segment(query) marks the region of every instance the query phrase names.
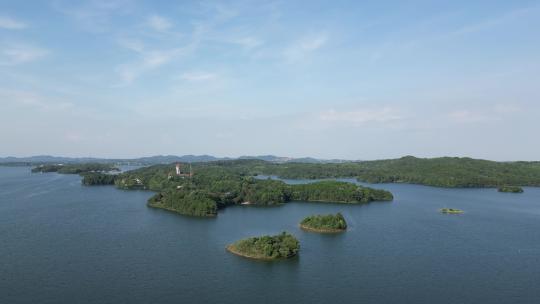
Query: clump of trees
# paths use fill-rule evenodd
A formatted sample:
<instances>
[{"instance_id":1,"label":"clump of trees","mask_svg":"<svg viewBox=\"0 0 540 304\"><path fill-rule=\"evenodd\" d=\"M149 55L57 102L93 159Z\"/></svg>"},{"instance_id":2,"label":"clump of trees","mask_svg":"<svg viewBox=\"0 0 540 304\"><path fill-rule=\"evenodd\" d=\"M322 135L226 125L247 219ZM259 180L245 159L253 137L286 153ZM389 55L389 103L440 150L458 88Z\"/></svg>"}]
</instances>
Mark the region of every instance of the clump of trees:
<instances>
[{"instance_id":1,"label":"clump of trees","mask_svg":"<svg viewBox=\"0 0 540 304\"><path fill-rule=\"evenodd\" d=\"M259 259L271 259L290 258L298 254L300 247L299 241L292 235L286 232L282 232L281 234L270 236L252 237L238 241L228 246L228 250L236 254L247 257Z\"/></svg>"},{"instance_id":2,"label":"clump of trees","mask_svg":"<svg viewBox=\"0 0 540 304\"><path fill-rule=\"evenodd\" d=\"M303 219L300 224L302 228L319 231L341 231L347 229L347 224L344 217L340 212L336 214L320 215L315 215L309 216Z\"/></svg>"},{"instance_id":3,"label":"clump of trees","mask_svg":"<svg viewBox=\"0 0 540 304\"><path fill-rule=\"evenodd\" d=\"M104 173L91 172L87 173L82 173L82 177L81 183L84 185L112 185L115 183L116 175L108 174Z\"/></svg>"},{"instance_id":4,"label":"clump of trees","mask_svg":"<svg viewBox=\"0 0 540 304\"><path fill-rule=\"evenodd\" d=\"M523 193L524 191L521 187L517 186L502 186L498 188L499 193L500 192L517 193Z\"/></svg>"},{"instance_id":5,"label":"clump of trees","mask_svg":"<svg viewBox=\"0 0 540 304\"><path fill-rule=\"evenodd\" d=\"M151 207L161 208L186 215L206 217L212 216L216 216L218 208L215 201L208 197L207 193L200 191L181 190L179 191L169 190L171 191L162 192L155 195L149 199L148 204Z\"/></svg>"},{"instance_id":6,"label":"clump of trees","mask_svg":"<svg viewBox=\"0 0 540 304\"><path fill-rule=\"evenodd\" d=\"M326 202L349 203L365 203L375 201L389 201L393 199L393 195L389 192L384 190L379 190L361 186L351 183L335 181L323 181L314 183L291 185L291 200L298 201L319 201Z\"/></svg>"}]
</instances>

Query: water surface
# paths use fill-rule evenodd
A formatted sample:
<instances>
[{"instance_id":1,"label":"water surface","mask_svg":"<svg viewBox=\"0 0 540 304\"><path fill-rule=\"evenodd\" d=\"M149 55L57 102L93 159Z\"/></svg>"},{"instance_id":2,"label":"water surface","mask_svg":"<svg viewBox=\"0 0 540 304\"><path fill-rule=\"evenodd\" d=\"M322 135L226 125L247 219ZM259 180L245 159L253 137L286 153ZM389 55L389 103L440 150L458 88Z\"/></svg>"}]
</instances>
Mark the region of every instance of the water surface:
<instances>
[{"instance_id":1,"label":"water surface","mask_svg":"<svg viewBox=\"0 0 540 304\"><path fill-rule=\"evenodd\" d=\"M445 189L413 185L395 184L373 185L393 192L394 202L352 206L317 203L291 203L278 207L239 206L225 209L214 219L202 219L182 216L161 210L146 208L146 201L152 192L118 190L111 186L81 187L79 175L31 174L28 167L0 167L0 303L341 303L540 303L540 203L540 188L526 188L523 194L498 193L495 189ZM225 246L241 238L259 234L278 233L285 230L297 235L301 243L300 257L278 263L260 262L241 258L226 252ZM323 235L301 231L297 223L308 214L343 212L351 228L343 234ZM464 209L464 215L442 215L437 210L444 207Z\"/></svg>"}]
</instances>

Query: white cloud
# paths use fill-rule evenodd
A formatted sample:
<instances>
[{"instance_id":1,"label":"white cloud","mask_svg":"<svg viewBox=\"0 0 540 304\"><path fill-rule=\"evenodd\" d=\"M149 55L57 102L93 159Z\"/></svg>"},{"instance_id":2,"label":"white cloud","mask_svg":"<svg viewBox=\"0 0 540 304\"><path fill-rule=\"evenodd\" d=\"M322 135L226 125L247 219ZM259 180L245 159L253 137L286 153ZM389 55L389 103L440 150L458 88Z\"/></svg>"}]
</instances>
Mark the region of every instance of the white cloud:
<instances>
[{"instance_id":1,"label":"white cloud","mask_svg":"<svg viewBox=\"0 0 540 304\"><path fill-rule=\"evenodd\" d=\"M142 53L145 49L145 46L143 42L139 40L133 39L120 39L118 42L119 45L127 49L138 53Z\"/></svg>"},{"instance_id":2,"label":"white cloud","mask_svg":"<svg viewBox=\"0 0 540 304\"><path fill-rule=\"evenodd\" d=\"M201 72L189 72L181 75L180 78L184 80L191 81L207 81L212 80L217 78L217 76L215 73Z\"/></svg>"},{"instance_id":3,"label":"white cloud","mask_svg":"<svg viewBox=\"0 0 540 304\"><path fill-rule=\"evenodd\" d=\"M530 7L522 8L511 11L499 16L489 19L484 20L477 23L473 24L466 25L450 33L450 35L462 35L474 33L484 31L492 28L498 26L508 23L513 22L517 19L522 18L529 14L536 14L538 10L538 6L534 6Z\"/></svg>"},{"instance_id":4,"label":"white cloud","mask_svg":"<svg viewBox=\"0 0 540 304\"><path fill-rule=\"evenodd\" d=\"M120 65L117 69L122 82L114 86L122 86L130 85L133 81L146 72L154 70L172 61L177 57L187 53L192 49L189 47L164 50L141 51L141 59L136 62L128 64Z\"/></svg>"},{"instance_id":5,"label":"white cloud","mask_svg":"<svg viewBox=\"0 0 540 304\"><path fill-rule=\"evenodd\" d=\"M91 32L106 32L112 29L114 29L113 24L114 17L128 14L133 8L133 0L93 0L80 3L73 1L62 0L52 1L54 9L55 9L76 21L81 26Z\"/></svg>"},{"instance_id":6,"label":"white cloud","mask_svg":"<svg viewBox=\"0 0 540 304\"><path fill-rule=\"evenodd\" d=\"M385 107L377 109L362 109L347 111L337 111L333 109L320 113L319 119L326 122L335 122L360 124L373 122L377 122L381 123L394 121L399 120L402 118L398 111L390 107Z\"/></svg>"},{"instance_id":7,"label":"white cloud","mask_svg":"<svg viewBox=\"0 0 540 304\"><path fill-rule=\"evenodd\" d=\"M17 106L21 106L45 111L63 111L72 108L74 105L68 102L64 102L54 101L29 91L20 91L8 89L0 88L0 99L6 102Z\"/></svg>"},{"instance_id":8,"label":"white cloud","mask_svg":"<svg viewBox=\"0 0 540 304\"><path fill-rule=\"evenodd\" d=\"M48 51L40 48L27 45L17 44L7 44L1 45L0 43L0 66L8 66L20 64L30 62L43 57L48 54Z\"/></svg>"},{"instance_id":9,"label":"white cloud","mask_svg":"<svg viewBox=\"0 0 540 304\"><path fill-rule=\"evenodd\" d=\"M285 49L284 54L285 58L290 62L298 61L305 57L306 55L323 47L327 43L328 39L328 35L325 32L309 36L301 39Z\"/></svg>"},{"instance_id":10,"label":"white cloud","mask_svg":"<svg viewBox=\"0 0 540 304\"><path fill-rule=\"evenodd\" d=\"M495 104L494 110L496 113L503 114L507 114L519 112L521 111L521 108L519 106L511 104L497 104L496 106Z\"/></svg>"},{"instance_id":11,"label":"white cloud","mask_svg":"<svg viewBox=\"0 0 540 304\"><path fill-rule=\"evenodd\" d=\"M453 122L460 123L481 123L493 121L497 121L508 118L511 115L516 113L521 112L521 108L516 105L510 104L498 104L490 108L485 108L481 110L466 110L468 109L457 110L449 113L448 116Z\"/></svg>"},{"instance_id":12,"label":"white cloud","mask_svg":"<svg viewBox=\"0 0 540 304\"><path fill-rule=\"evenodd\" d=\"M155 15L151 16L147 19L147 25L154 30L159 31L166 31L172 28L173 24L166 18L161 16Z\"/></svg>"},{"instance_id":13,"label":"white cloud","mask_svg":"<svg viewBox=\"0 0 540 304\"><path fill-rule=\"evenodd\" d=\"M26 24L22 22L6 16L0 16L0 27L1 29L18 30L27 28Z\"/></svg>"},{"instance_id":14,"label":"white cloud","mask_svg":"<svg viewBox=\"0 0 540 304\"><path fill-rule=\"evenodd\" d=\"M491 120L495 118L493 117L480 112L476 112L468 110L458 110L450 113L448 115L451 120L458 123L474 123L490 121Z\"/></svg>"}]
</instances>

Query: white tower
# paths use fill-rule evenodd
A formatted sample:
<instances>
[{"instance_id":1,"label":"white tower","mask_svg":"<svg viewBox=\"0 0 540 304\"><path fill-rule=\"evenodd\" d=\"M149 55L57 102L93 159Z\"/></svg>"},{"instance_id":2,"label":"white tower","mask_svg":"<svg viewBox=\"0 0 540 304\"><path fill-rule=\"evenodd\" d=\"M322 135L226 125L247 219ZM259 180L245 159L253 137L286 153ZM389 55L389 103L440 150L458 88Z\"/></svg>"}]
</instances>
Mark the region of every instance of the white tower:
<instances>
[{"instance_id":1,"label":"white tower","mask_svg":"<svg viewBox=\"0 0 540 304\"><path fill-rule=\"evenodd\" d=\"M180 167L180 163L177 163L176 166L176 174L179 176L181 174Z\"/></svg>"}]
</instances>

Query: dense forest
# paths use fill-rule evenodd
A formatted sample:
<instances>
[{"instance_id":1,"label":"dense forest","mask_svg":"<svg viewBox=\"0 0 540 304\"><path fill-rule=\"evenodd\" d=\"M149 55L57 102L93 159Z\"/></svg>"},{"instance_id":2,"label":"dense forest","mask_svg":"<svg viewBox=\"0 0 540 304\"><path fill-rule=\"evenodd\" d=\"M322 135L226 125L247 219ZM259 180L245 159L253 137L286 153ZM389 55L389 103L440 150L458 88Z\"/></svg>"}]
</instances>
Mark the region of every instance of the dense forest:
<instances>
[{"instance_id":1,"label":"dense forest","mask_svg":"<svg viewBox=\"0 0 540 304\"><path fill-rule=\"evenodd\" d=\"M109 174L98 172L83 172L85 173L81 173L82 179L81 183L84 185L113 185L115 181L116 175Z\"/></svg>"},{"instance_id":2,"label":"dense forest","mask_svg":"<svg viewBox=\"0 0 540 304\"><path fill-rule=\"evenodd\" d=\"M275 259L290 258L296 256L300 248L299 241L289 233L283 232L283 233L273 236L252 237L238 241L228 246L227 249L233 253L246 257L258 259L272 260Z\"/></svg>"},{"instance_id":3,"label":"dense forest","mask_svg":"<svg viewBox=\"0 0 540 304\"><path fill-rule=\"evenodd\" d=\"M311 179L345 177L355 177L360 181L372 183L410 183L444 187L498 187L502 185L519 186L540 186L540 162L499 162L467 158L447 157L426 159L408 156L397 159L330 164L305 164L299 163L277 164L262 164L255 167L262 174L276 175L285 178L300 178Z\"/></svg>"},{"instance_id":4,"label":"dense forest","mask_svg":"<svg viewBox=\"0 0 540 304\"><path fill-rule=\"evenodd\" d=\"M300 224L301 228L309 230L317 231L322 232L333 232L342 231L347 228L347 224L344 217L340 212L336 214L322 215L315 215L309 216L303 219Z\"/></svg>"},{"instance_id":5,"label":"dense forest","mask_svg":"<svg viewBox=\"0 0 540 304\"><path fill-rule=\"evenodd\" d=\"M90 172L104 172L119 171L119 169L112 164L92 163L85 163L81 164L45 164L37 166L31 169L31 172L36 173L44 173L55 172L63 174L80 174Z\"/></svg>"},{"instance_id":6,"label":"dense forest","mask_svg":"<svg viewBox=\"0 0 540 304\"><path fill-rule=\"evenodd\" d=\"M103 173L117 168L109 164L40 165L31 170L35 172L75 173L83 176L82 183L86 185L113 184L122 189L138 189L155 191L156 195L149 200L149 206L171 210L182 214L202 216L214 216L221 207L239 204L273 205L286 203L290 201L318 201L338 203L364 203L374 201L387 201L393 199L391 192L359 186L352 183L326 180L311 183L290 185L279 180L258 178L257 176L272 175L288 178L322 179L327 178L354 177L361 181L376 183L412 183L445 187L501 187L501 189L519 185L540 186L540 162L497 162L464 158L445 158L423 159L408 156L401 159L339 163L316 164L306 163L287 163L279 164L258 160L225 160L209 162L193 163L194 176L190 178L175 175L174 164L149 166L115 175Z\"/></svg>"},{"instance_id":7,"label":"dense forest","mask_svg":"<svg viewBox=\"0 0 540 304\"><path fill-rule=\"evenodd\" d=\"M393 199L392 194L386 191L373 189L350 183L334 181L323 181L306 184L289 185L282 181L269 179L260 179L250 176L250 166L245 166L251 161L199 163L193 166L195 173L192 178L176 176L173 165L158 165L125 172L116 176L114 182L117 187L124 189L145 189L158 192L149 201L148 206L161 208L187 215L204 216L215 216L218 209L231 205L243 204L258 205L276 205L286 203L290 201L317 201L337 203L365 203L373 201L387 201Z\"/></svg>"}]
</instances>

